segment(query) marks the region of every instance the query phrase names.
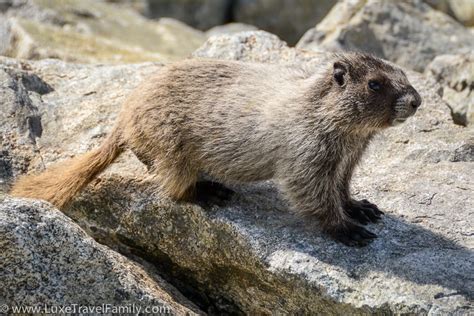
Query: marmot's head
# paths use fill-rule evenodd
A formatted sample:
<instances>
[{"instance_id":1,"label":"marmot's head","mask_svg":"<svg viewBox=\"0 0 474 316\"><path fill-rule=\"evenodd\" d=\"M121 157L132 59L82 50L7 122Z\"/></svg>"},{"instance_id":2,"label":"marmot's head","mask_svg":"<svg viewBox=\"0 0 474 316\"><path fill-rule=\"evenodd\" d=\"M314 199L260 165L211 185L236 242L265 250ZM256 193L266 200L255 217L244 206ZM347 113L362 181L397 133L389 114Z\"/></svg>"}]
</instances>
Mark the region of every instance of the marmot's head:
<instances>
[{"instance_id":1,"label":"marmot's head","mask_svg":"<svg viewBox=\"0 0 474 316\"><path fill-rule=\"evenodd\" d=\"M356 53L338 55L333 63L332 88L337 95L344 112L349 111L352 120L356 120L362 127L375 128L381 128L396 125L403 122L409 117L414 115L422 100L419 94L409 82L404 72L399 68L372 56Z\"/></svg>"}]
</instances>

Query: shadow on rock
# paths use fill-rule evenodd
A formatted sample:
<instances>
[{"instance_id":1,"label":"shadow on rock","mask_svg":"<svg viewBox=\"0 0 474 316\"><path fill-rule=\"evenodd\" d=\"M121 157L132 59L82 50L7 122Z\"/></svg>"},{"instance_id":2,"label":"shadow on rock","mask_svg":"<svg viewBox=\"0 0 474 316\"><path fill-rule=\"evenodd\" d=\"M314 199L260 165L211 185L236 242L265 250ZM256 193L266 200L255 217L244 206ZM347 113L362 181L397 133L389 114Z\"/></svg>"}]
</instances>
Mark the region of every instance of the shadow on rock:
<instances>
[{"instance_id":1,"label":"shadow on rock","mask_svg":"<svg viewBox=\"0 0 474 316\"><path fill-rule=\"evenodd\" d=\"M144 258L158 265L181 291L191 293L202 309L212 304L217 311L241 311L245 313L271 311L304 313L308 312L351 313L410 311L440 311L469 309L473 295L472 267L474 263L474 252L457 241L458 236L448 236L430 229L430 220L416 225L388 212L380 223L369 225L369 229L377 234L378 238L365 248L350 248L334 241L321 232L316 223L290 213L286 204L270 182L231 188L237 192L226 207L203 208L189 203L175 203L158 195L152 182L114 176L97 180L66 212L100 241Z\"/></svg>"}]
</instances>

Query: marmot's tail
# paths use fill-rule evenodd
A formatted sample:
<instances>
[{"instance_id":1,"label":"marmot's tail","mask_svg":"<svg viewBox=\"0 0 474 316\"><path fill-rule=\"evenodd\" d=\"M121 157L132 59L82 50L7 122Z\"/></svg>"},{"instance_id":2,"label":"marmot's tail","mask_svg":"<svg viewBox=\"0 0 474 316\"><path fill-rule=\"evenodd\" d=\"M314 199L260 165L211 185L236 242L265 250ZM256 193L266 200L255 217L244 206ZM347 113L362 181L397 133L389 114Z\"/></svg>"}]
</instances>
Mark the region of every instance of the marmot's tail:
<instances>
[{"instance_id":1,"label":"marmot's tail","mask_svg":"<svg viewBox=\"0 0 474 316\"><path fill-rule=\"evenodd\" d=\"M35 175L27 175L20 177L14 185L10 193L12 196L42 199L50 202L59 208L63 207L82 189L118 157L123 150L119 138L118 133L114 131L99 148L80 156L71 159L51 167L39 174Z\"/></svg>"}]
</instances>

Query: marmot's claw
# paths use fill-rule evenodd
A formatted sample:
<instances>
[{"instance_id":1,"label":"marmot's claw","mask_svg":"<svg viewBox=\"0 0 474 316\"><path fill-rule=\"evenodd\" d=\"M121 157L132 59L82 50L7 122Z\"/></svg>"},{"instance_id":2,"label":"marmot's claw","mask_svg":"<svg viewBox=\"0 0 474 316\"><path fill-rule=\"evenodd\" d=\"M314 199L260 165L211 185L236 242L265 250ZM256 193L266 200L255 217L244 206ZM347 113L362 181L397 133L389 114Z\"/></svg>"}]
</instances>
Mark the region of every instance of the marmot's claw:
<instances>
[{"instance_id":1,"label":"marmot's claw","mask_svg":"<svg viewBox=\"0 0 474 316\"><path fill-rule=\"evenodd\" d=\"M380 215L384 214L384 212L382 211L374 204L365 199L364 199L360 201L357 201L363 205L364 206L373 209L376 213Z\"/></svg>"},{"instance_id":2,"label":"marmot's claw","mask_svg":"<svg viewBox=\"0 0 474 316\"><path fill-rule=\"evenodd\" d=\"M203 207L209 207L213 205L224 206L231 198L234 193L234 191L217 182L209 181L197 181L195 189L195 199L197 203Z\"/></svg>"},{"instance_id":3,"label":"marmot's claw","mask_svg":"<svg viewBox=\"0 0 474 316\"><path fill-rule=\"evenodd\" d=\"M381 219L381 215L384 214L376 205L369 202L369 201L365 200L357 201L353 200L349 202L345 209L346 213L352 218L356 220L360 223L364 225L368 224L370 222L376 222Z\"/></svg>"},{"instance_id":4,"label":"marmot's claw","mask_svg":"<svg viewBox=\"0 0 474 316\"><path fill-rule=\"evenodd\" d=\"M337 240L348 246L356 246L360 247L368 245L373 239L377 237L377 235L369 231L363 227L355 224L350 224L350 226L339 229L332 233L333 237Z\"/></svg>"}]
</instances>

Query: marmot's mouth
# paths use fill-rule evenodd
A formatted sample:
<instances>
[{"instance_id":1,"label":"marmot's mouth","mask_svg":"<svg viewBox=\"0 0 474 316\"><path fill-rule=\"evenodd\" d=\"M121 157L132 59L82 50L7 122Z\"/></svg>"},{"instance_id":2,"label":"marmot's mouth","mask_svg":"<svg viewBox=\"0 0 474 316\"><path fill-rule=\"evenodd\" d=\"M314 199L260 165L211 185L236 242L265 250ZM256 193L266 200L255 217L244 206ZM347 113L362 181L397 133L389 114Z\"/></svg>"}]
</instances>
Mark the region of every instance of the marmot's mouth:
<instances>
[{"instance_id":1,"label":"marmot's mouth","mask_svg":"<svg viewBox=\"0 0 474 316\"><path fill-rule=\"evenodd\" d=\"M395 118L392 122L392 126L398 125L404 123L407 119L407 117L403 118Z\"/></svg>"}]
</instances>

